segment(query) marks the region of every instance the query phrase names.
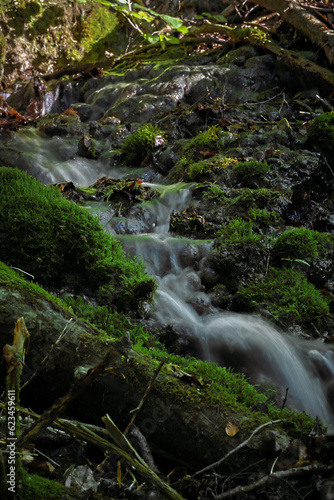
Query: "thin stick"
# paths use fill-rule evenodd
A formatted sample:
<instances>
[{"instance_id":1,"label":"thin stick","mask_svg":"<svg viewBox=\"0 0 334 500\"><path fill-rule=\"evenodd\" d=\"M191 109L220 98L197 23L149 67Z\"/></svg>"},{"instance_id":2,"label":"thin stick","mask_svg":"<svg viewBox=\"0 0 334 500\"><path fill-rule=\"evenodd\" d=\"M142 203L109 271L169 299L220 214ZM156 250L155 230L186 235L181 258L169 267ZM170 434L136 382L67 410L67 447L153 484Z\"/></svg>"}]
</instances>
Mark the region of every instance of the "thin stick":
<instances>
[{"instance_id":1,"label":"thin stick","mask_svg":"<svg viewBox=\"0 0 334 500\"><path fill-rule=\"evenodd\" d=\"M50 349L45 356L41 362L41 365L43 365L53 351L54 347L57 346L60 341L70 330L72 325L71 324L73 318L70 318L67 322L62 332L54 344L52 344ZM35 378L38 373L38 370L35 370L35 371L31 376L23 385L20 390L22 390ZM76 320L74 324L78 321Z\"/></svg>"},{"instance_id":2,"label":"thin stick","mask_svg":"<svg viewBox=\"0 0 334 500\"><path fill-rule=\"evenodd\" d=\"M329 471L334 469L334 464L328 465L315 463L303 467L293 468L286 470L280 471L267 475L252 483L248 485L242 486L238 486L215 497L217 500L221 500L244 493L254 490L266 483L270 479L284 479L295 475L312 472Z\"/></svg>"},{"instance_id":3,"label":"thin stick","mask_svg":"<svg viewBox=\"0 0 334 500\"><path fill-rule=\"evenodd\" d=\"M226 455L216 462L194 473L192 477L195 477L204 473L220 465L232 455L248 444L255 434L265 427L269 425L279 423L283 421L282 419L278 419L280 420L276 420L265 423L260 426L254 430L250 436L236 447L226 454Z\"/></svg>"},{"instance_id":4,"label":"thin stick","mask_svg":"<svg viewBox=\"0 0 334 500\"><path fill-rule=\"evenodd\" d=\"M123 434L126 435L143 405L152 387L155 380L161 369L166 361L166 358L164 357L155 371L152 377L149 382L149 383L141 400L137 408L131 411L133 414Z\"/></svg>"},{"instance_id":5,"label":"thin stick","mask_svg":"<svg viewBox=\"0 0 334 500\"><path fill-rule=\"evenodd\" d=\"M284 409L287 399L289 388L289 387L286 388L285 397L282 405L282 409Z\"/></svg>"},{"instance_id":6,"label":"thin stick","mask_svg":"<svg viewBox=\"0 0 334 500\"><path fill-rule=\"evenodd\" d=\"M17 447L24 448L31 442L36 439L37 435L41 433L51 422L55 420L71 401L77 397L82 391L86 387L100 374L103 373L115 355L114 351L110 350L98 365L96 365L93 369L89 370L87 374L77 382L73 384L69 391L58 401L57 401L47 410L37 420L24 435L21 436L17 442Z\"/></svg>"}]
</instances>

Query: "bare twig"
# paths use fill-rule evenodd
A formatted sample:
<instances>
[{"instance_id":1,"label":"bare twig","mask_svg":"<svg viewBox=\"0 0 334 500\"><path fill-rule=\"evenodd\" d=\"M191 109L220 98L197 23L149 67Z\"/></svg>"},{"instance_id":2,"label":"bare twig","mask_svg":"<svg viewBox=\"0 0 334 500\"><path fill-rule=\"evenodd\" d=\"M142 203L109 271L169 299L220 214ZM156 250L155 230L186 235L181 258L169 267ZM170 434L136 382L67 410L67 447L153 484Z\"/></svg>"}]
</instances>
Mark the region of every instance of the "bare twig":
<instances>
[{"instance_id":1,"label":"bare twig","mask_svg":"<svg viewBox=\"0 0 334 500\"><path fill-rule=\"evenodd\" d=\"M334 464L328 465L323 464L319 463L315 463L303 467L293 468L286 470L275 472L269 475L267 475L252 483L248 485L242 486L238 486L217 496L216 495L216 500L222 500L226 498L230 498L234 496L252 491L265 484L269 480L273 479L280 480L293 476L301 474L319 472L326 472L334 470Z\"/></svg>"},{"instance_id":2,"label":"bare twig","mask_svg":"<svg viewBox=\"0 0 334 500\"><path fill-rule=\"evenodd\" d=\"M143 405L151 389L156 378L164 364L166 360L166 358L164 357L155 371L151 379L150 380L145 392L137 408L133 410L132 411L133 414L123 434L126 435L128 432L136 417Z\"/></svg>"},{"instance_id":3,"label":"bare twig","mask_svg":"<svg viewBox=\"0 0 334 500\"><path fill-rule=\"evenodd\" d=\"M115 355L114 351L110 350L98 365L93 368L82 378L78 382L74 383L66 395L62 397L59 401L55 402L50 409L46 410L41 416L30 428L26 433L21 436L17 442L17 447L24 448L36 438L51 422L55 420L71 401L77 397L82 391L86 387L100 374L103 373Z\"/></svg>"},{"instance_id":4,"label":"bare twig","mask_svg":"<svg viewBox=\"0 0 334 500\"><path fill-rule=\"evenodd\" d=\"M284 409L287 399L289 388L288 386L286 389L285 395L282 406L282 409Z\"/></svg>"}]
</instances>

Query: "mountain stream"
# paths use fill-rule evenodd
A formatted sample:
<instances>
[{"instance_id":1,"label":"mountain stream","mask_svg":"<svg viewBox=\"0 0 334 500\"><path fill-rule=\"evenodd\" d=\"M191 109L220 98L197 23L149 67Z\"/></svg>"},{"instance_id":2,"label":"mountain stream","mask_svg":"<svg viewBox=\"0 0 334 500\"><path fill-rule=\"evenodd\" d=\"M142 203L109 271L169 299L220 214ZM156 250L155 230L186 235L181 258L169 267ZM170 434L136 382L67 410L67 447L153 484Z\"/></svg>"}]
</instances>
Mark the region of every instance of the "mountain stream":
<instances>
[{"instance_id":1,"label":"mountain stream","mask_svg":"<svg viewBox=\"0 0 334 500\"><path fill-rule=\"evenodd\" d=\"M306 341L281 332L267 322L251 316L218 310L212 305L210 295L205 292L201 282L204 259L213 243L207 240L193 240L172 236L168 231L170 214L185 209L191 203L191 185L179 183L175 185L150 185L161 195L152 201L143 203L130 209L127 217L119 217L111 207L103 202L89 202L86 207L99 218L105 229L119 238L126 252L143 257L148 272L156 277L159 287L153 308L148 314L157 327L163 330L170 326L179 336L191 339L196 348L196 354L202 359L209 360L223 366L230 366L237 371L245 373L253 383L273 384L282 388L282 398L288 387L288 405L323 420L326 425L334 427L334 411L328 400L333 400L334 352L330 346L314 341ZM70 138L56 137L45 139L33 130L26 129L15 134L15 149L11 147L7 154L15 155L16 148L21 151L19 166L46 184L71 180L77 187L90 185L103 175L120 179L127 175L126 170L107 166L107 162L76 157L77 141Z\"/></svg>"}]
</instances>

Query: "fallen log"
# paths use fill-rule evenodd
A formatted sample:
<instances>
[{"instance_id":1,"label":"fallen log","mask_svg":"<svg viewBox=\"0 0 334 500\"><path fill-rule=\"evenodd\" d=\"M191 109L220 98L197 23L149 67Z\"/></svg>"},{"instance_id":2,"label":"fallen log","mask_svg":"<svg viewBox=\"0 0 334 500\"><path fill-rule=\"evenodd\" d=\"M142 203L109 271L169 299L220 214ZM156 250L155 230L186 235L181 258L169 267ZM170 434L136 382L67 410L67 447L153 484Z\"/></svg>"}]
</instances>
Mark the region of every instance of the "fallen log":
<instances>
[{"instance_id":1,"label":"fallen log","mask_svg":"<svg viewBox=\"0 0 334 500\"><path fill-rule=\"evenodd\" d=\"M62 411L65 418L69 416L99 426L103 416L109 413L119 429L126 429L134 410L141 407L136 416L136 424L158 455L168 455L173 463L187 463L189 472L193 472L217 461L243 442L261 422L273 420L270 416L254 414L246 408L243 414L235 412L236 403L232 397L231 404L212 401L210 384L201 385L199 380L170 364L157 371L160 361L133 350L128 337L108 342L101 340L101 332L76 318L69 322L73 315L40 289L34 288L30 285L20 289L0 286L0 346L8 343L18 312L23 315L30 334L30 348L22 375L23 382L30 380L20 394L22 404L40 413L49 407L53 408L39 424L47 424ZM232 454L222 467L243 467L256 460L262 453L268 456L268 445L274 454L276 447L290 439L276 423L276 433L266 435L266 431L260 434L266 445L261 452L261 444L245 446L243 454ZM109 352L107 361L103 365L103 370L82 387L80 395L74 392L75 400L70 397L54 402L65 394L71 395L70 387L80 379L87 381L89 376ZM225 433L226 424L232 420L239 422L240 431L232 437ZM58 340L67 325L67 333ZM3 371L3 380L7 374Z\"/></svg>"}]
</instances>

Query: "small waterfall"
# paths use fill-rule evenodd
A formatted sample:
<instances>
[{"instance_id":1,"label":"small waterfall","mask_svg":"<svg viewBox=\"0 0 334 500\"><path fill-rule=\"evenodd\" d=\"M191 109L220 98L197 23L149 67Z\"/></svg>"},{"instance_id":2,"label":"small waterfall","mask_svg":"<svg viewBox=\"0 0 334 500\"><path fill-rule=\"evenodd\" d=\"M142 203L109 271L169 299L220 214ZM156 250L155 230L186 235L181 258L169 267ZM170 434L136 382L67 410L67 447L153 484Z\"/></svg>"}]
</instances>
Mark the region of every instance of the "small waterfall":
<instances>
[{"instance_id":1,"label":"small waterfall","mask_svg":"<svg viewBox=\"0 0 334 500\"><path fill-rule=\"evenodd\" d=\"M114 169L103 160L92 160L78 156L78 139L69 137L42 137L37 130L30 128L22 129L8 137L4 136L0 153L0 159L6 163L10 160L10 164L23 170L36 177L45 184L53 184L64 181L70 180L76 185L87 186L93 184L97 179L106 175L112 177L120 178L125 175L125 171L121 176L119 170Z\"/></svg>"},{"instance_id":2,"label":"small waterfall","mask_svg":"<svg viewBox=\"0 0 334 500\"><path fill-rule=\"evenodd\" d=\"M327 390L333 380L334 372L334 350L320 342L304 341L281 332L265 321L248 315L220 312L212 306L209 295L205 294L201 284L200 275L203 260L210 249L212 242L173 237L168 232L169 215L173 211L183 210L190 200L191 186L177 186L182 188L181 193L176 197L177 187L167 189L155 203L151 205L153 222L151 232L140 235L127 235L119 236L125 249L133 255L141 255L147 266L148 271L156 276L159 286L152 316L157 324L164 328L171 325L175 331L192 339L196 347L198 356L222 366L232 366L236 371L245 373L252 383L272 384L281 387L284 392L287 387L289 406L308 413L323 420L328 425L334 425L334 413L327 400ZM196 305L203 300L206 313L200 314Z\"/></svg>"}]
</instances>

